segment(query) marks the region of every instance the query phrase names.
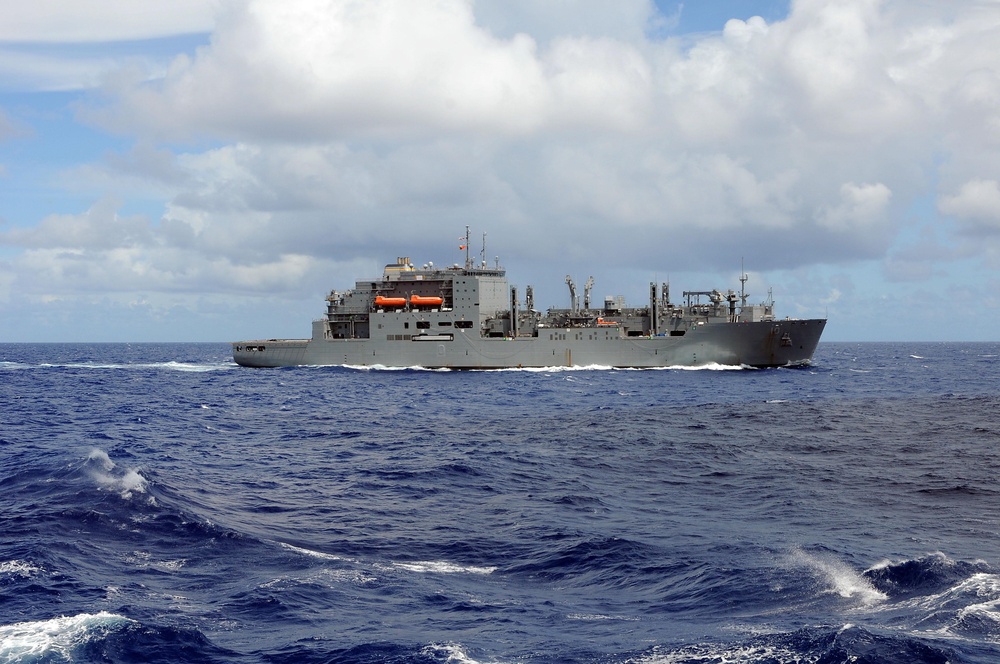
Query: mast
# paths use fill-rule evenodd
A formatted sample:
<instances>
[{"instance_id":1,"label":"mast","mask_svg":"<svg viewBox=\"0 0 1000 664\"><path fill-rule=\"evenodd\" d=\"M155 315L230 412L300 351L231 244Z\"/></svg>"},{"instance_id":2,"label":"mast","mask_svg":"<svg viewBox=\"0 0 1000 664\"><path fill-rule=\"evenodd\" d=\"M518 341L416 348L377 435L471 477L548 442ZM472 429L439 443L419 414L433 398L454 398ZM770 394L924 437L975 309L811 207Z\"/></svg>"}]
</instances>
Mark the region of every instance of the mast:
<instances>
[{"instance_id":1,"label":"mast","mask_svg":"<svg viewBox=\"0 0 1000 664\"><path fill-rule=\"evenodd\" d=\"M470 235L470 227L466 224L466 230L463 243L461 248L465 250L465 268L470 270L471 264L469 243Z\"/></svg>"},{"instance_id":2,"label":"mast","mask_svg":"<svg viewBox=\"0 0 1000 664\"><path fill-rule=\"evenodd\" d=\"M657 293L657 286L655 282L650 282L649 316L650 322L650 331L652 336L657 336L659 331L659 325L658 321L659 317L659 313Z\"/></svg>"},{"instance_id":3,"label":"mast","mask_svg":"<svg viewBox=\"0 0 1000 664\"><path fill-rule=\"evenodd\" d=\"M743 259L741 257L741 275L740 279L741 285L741 290L740 294L741 298L741 308L746 306L748 296L745 290L745 284L748 280L748 276L745 272L743 263Z\"/></svg>"}]
</instances>

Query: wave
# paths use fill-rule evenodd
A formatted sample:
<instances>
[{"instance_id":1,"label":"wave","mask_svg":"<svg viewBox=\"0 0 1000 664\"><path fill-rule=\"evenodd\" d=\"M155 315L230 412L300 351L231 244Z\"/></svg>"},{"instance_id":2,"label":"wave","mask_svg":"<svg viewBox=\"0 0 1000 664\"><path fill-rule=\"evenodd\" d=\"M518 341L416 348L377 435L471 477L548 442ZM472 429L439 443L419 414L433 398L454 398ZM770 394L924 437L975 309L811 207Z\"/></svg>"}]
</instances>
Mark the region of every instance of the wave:
<instances>
[{"instance_id":1,"label":"wave","mask_svg":"<svg viewBox=\"0 0 1000 664\"><path fill-rule=\"evenodd\" d=\"M392 563L393 567L419 573L452 574L473 574L486 575L491 574L498 569L494 566L481 566L461 565L445 561L422 561L418 562L396 562Z\"/></svg>"},{"instance_id":2,"label":"wave","mask_svg":"<svg viewBox=\"0 0 1000 664\"><path fill-rule=\"evenodd\" d=\"M794 550L790 558L791 564L809 569L823 581L826 587L825 593L835 594L845 599L857 600L864 606L876 604L887 599L888 595L877 587L862 573L858 572L842 561L829 556L822 556L813 554L800 550Z\"/></svg>"},{"instance_id":3,"label":"wave","mask_svg":"<svg viewBox=\"0 0 1000 664\"><path fill-rule=\"evenodd\" d=\"M281 547L304 556L325 560L351 562L356 562L358 561L340 556L334 554L330 554L301 547L282 542L275 542Z\"/></svg>"},{"instance_id":4,"label":"wave","mask_svg":"<svg viewBox=\"0 0 1000 664\"><path fill-rule=\"evenodd\" d=\"M447 644L433 644L426 646L421 650L420 654L431 659L433 661L443 661L449 664L483 664L479 661L470 656L466 648L459 644L449 643Z\"/></svg>"},{"instance_id":5,"label":"wave","mask_svg":"<svg viewBox=\"0 0 1000 664\"><path fill-rule=\"evenodd\" d=\"M42 368L98 370L163 370L200 373L234 369L239 366L232 362L220 363L192 363L172 361L164 362L138 363L108 363L88 362L66 363L41 363L35 366ZM12 368L31 368L31 365L19 365Z\"/></svg>"},{"instance_id":6,"label":"wave","mask_svg":"<svg viewBox=\"0 0 1000 664\"><path fill-rule=\"evenodd\" d=\"M388 569L400 569L413 572L422 573L451 574L479 574L486 575L491 574L498 568L494 566L465 565L447 561L408 561L406 562L393 562L386 564L374 564L373 567ZM359 560L338 555L321 552L281 542L275 542L281 547L301 555L317 559L355 564L364 564Z\"/></svg>"},{"instance_id":7,"label":"wave","mask_svg":"<svg viewBox=\"0 0 1000 664\"><path fill-rule=\"evenodd\" d=\"M915 604L924 609L927 615L915 625L920 629L931 630L944 635L994 640L1000 635L1000 575L984 573L978 573L939 594L924 598Z\"/></svg>"},{"instance_id":8,"label":"wave","mask_svg":"<svg viewBox=\"0 0 1000 664\"><path fill-rule=\"evenodd\" d=\"M10 560L12 561L0 562L0 580L10 579L19 577L22 578L30 578L42 571L40 567L32 563L19 560Z\"/></svg>"},{"instance_id":9,"label":"wave","mask_svg":"<svg viewBox=\"0 0 1000 664\"><path fill-rule=\"evenodd\" d=\"M53 618L48 620L18 623L0 627L0 661L11 662L26 661L49 661L55 658L67 661L76 661L79 651L93 641L106 638L108 634L124 630L138 623L123 616L102 611L95 614L83 613L73 616Z\"/></svg>"},{"instance_id":10,"label":"wave","mask_svg":"<svg viewBox=\"0 0 1000 664\"><path fill-rule=\"evenodd\" d=\"M975 575L992 571L985 563L979 562L972 563L952 560L942 553L938 552L922 558L897 562L884 561L864 572L864 577L881 592L894 599L899 599L938 593L954 587Z\"/></svg>"},{"instance_id":11,"label":"wave","mask_svg":"<svg viewBox=\"0 0 1000 664\"><path fill-rule=\"evenodd\" d=\"M460 564L449 561L409 561L403 562L395 561L387 563L366 563L357 559L317 551L281 542L275 542L281 547L300 555L324 561L328 561L363 567L376 571L401 570L422 574L454 574L487 575L491 574L497 570L497 566L491 566ZM370 572L364 572L358 571L353 578L371 579Z\"/></svg>"},{"instance_id":12,"label":"wave","mask_svg":"<svg viewBox=\"0 0 1000 664\"><path fill-rule=\"evenodd\" d=\"M840 627L811 627L792 632L760 635L741 642L721 644L708 643L689 646L678 649L654 648L649 654L634 659L641 664L717 664L721 662L851 662L858 664L945 664L959 660L951 648L928 640L894 632L885 634L851 624L846 624Z\"/></svg>"},{"instance_id":13,"label":"wave","mask_svg":"<svg viewBox=\"0 0 1000 664\"><path fill-rule=\"evenodd\" d=\"M425 645L395 643L387 641L381 641L344 647L335 647L318 638L307 641L302 640L277 652L270 652L262 659L273 664L326 664L332 662L344 664L411 664L415 662L449 664L500 664L495 658L482 659L480 655L473 655L470 648L458 643L448 642L430 643Z\"/></svg>"},{"instance_id":14,"label":"wave","mask_svg":"<svg viewBox=\"0 0 1000 664\"><path fill-rule=\"evenodd\" d=\"M633 616L614 615L592 614L568 614L566 618L570 620L589 621L614 621L637 622L641 620L639 617Z\"/></svg>"},{"instance_id":15,"label":"wave","mask_svg":"<svg viewBox=\"0 0 1000 664\"><path fill-rule=\"evenodd\" d=\"M147 493L148 482L137 469L120 469L110 458L106 452L95 448L89 454L84 466L85 471L102 489L113 491L119 495L123 500L130 500L139 495L143 495ZM156 502L154 496L147 496L148 503L154 506Z\"/></svg>"},{"instance_id":16,"label":"wave","mask_svg":"<svg viewBox=\"0 0 1000 664\"><path fill-rule=\"evenodd\" d=\"M149 664L183 661L232 661L238 653L215 646L197 629L142 624L138 621L119 614L103 611L0 626L0 662L145 662Z\"/></svg>"},{"instance_id":17,"label":"wave","mask_svg":"<svg viewBox=\"0 0 1000 664\"><path fill-rule=\"evenodd\" d=\"M894 604L886 606L886 610L896 613L905 612L913 628L944 636L994 640L1000 637L1000 574L983 561L969 562L951 560L943 554L935 553L922 558L895 563L884 562L864 572L894 600Z\"/></svg>"}]
</instances>

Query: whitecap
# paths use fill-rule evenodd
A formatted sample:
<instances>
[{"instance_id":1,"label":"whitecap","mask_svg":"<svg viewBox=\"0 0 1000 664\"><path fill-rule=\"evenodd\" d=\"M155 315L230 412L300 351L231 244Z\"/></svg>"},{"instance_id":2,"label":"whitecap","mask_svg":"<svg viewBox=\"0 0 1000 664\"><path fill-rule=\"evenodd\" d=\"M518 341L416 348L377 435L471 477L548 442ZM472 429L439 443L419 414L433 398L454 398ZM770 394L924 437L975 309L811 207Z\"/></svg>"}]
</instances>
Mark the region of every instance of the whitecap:
<instances>
[{"instance_id":1,"label":"whitecap","mask_svg":"<svg viewBox=\"0 0 1000 664\"><path fill-rule=\"evenodd\" d=\"M488 663L479 661L471 657L462 645L451 643L445 644L431 644L423 648L421 654L436 661L443 656L446 663L453 664L499 664L495 661Z\"/></svg>"},{"instance_id":2,"label":"whitecap","mask_svg":"<svg viewBox=\"0 0 1000 664\"><path fill-rule=\"evenodd\" d=\"M93 449L88 456L86 463L86 469L92 479L104 490L109 490L117 492L123 500L130 500L137 494L146 494L148 482L136 469L117 471L117 466L103 450ZM155 500L151 495L148 500L150 504L155 504Z\"/></svg>"},{"instance_id":3,"label":"whitecap","mask_svg":"<svg viewBox=\"0 0 1000 664\"><path fill-rule=\"evenodd\" d=\"M133 492L138 493L146 493L147 481L138 471L133 469L128 471L119 481L122 491L122 497L127 499L132 497Z\"/></svg>"},{"instance_id":4,"label":"whitecap","mask_svg":"<svg viewBox=\"0 0 1000 664\"><path fill-rule=\"evenodd\" d=\"M150 553L141 551L134 551L131 555L125 557L125 562L136 568L143 569L150 569L165 572L177 572L187 564L187 559L163 560L155 560Z\"/></svg>"},{"instance_id":5,"label":"whitecap","mask_svg":"<svg viewBox=\"0 0 1000 664\"><path fill-rule=\"evenodd\" d=\"M87 463L94 462L100 465L103 470L110 471L114 469L115 465L106 452L102 450L95 448L89 454L87 458Z\"/></svg>"},{"instance_id":6,"label":"whitecap","mask_svg":"<svg viewBox=\"0 0 1000 664\"><path fill-rule=\"evenodd\" d=\"M887 595L874 587L868 579L845 563L839 560L812 555L801 550L795 550L790 558L793 564L807 568L818 574L828 584L827 593L836 594L846 599L857 599L864 605L871 605L887 600Z\"/></svg>"},{"instance_id":7,"label":"whitecap","mask_svg":"<svg viewBox=\"0 0 1000 664\"><path fill-rule=\"evenodd\" d=\"M336 555L308 549L281 542L276 543L281 547L302 555L327 560L353 562L358 562L353 560Z\"/></svg>"},{"instance_id":8,"label":"whitecap","mask_svg":"<svg viewBox=\"0 0 1000 664\"><path fill-rule=\"evenodd\" d=\"M650 653L633 660L640 664L715 664L745 662L798 662L811 661L804 658L802 653L780 645L763 643L759 644L701 644L685 647L676 651L667 651L657 647Z\"/></svg>"},{"instance_id":9,"label":"whitecap","mask_svg":"<svg viewBox=\"0 0 1000 664\"><path fill-rule=\"evenodd\" d=\"M612 621L624 621L633 622L641 620L637 617L615 615L593 614L569 614L566 618L570 620L589 621L603 621L607 620Z\"/></svg>"},{"instance_id":10,"label":"whitecap","mask_svg":"<svg viewBox=\"0 0 1000 664\"><path fill-rule=\"evenodd\" d=\"M419 573L431 573L446 574L461 573L487 575L493 573L497 568L494 566L476 566L460 565L444 561L420 561L403 563L397 562L392 563L393 567Z\"/></svg>"},{"instance_id":11,"label":"whitecap","mask_svg":"<svg viewBox=\"0 0 1000 664\"><path fill-rule=\"evenodd\" d=\"M114 614L102 611L96 614L79 614L75 616L64 616L48 620L18 623L0 627L0 661L9 662L57 659L68 661L74 661L74 651L92 638L104 638L108 631L136 624L133 620Z\"/></svg>"},{"instance_id":12,"label":"whitecap","mask_svg":"<svg viewBox=\"0 0 1000 664\"><path fill-rule=\"evenodd\" d=\"M29 562L17 560L0 562L0 575L4 575L10 577L18 577L29 578L40 572L41 568Z\"/></svg>"},{"instance_id":13,"label":"whitecap","mask_svg":"<svg viewBox=\"0 0 1000 664\"><path fill-rule=\"evenodd\" d=\"M965 608L976 606L996 605L1000 600L1000 575L982 572L974 574L942 592L913 599L914 604L929 612L935 612L946 607L952 607L970 602Z\"/></svg>"}]
</instances>

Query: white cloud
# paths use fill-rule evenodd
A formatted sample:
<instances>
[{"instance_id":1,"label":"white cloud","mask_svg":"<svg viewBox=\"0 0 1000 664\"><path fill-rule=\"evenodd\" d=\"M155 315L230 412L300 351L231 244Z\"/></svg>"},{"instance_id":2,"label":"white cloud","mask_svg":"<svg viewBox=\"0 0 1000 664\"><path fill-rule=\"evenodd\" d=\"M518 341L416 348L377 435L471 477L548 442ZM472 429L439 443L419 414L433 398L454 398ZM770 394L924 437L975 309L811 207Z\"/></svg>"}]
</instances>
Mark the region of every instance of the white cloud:
<instances>
[{"instance_id":1,"label":"white cloud","mask_svg":"<svg viewBox=\"0 0 1000 664\"><path fill-rule=\"evenodd\" d=\"M401 239L474 217L489 223L543 219L547 232L537 246L553 249L570 228L612 235L623 224L667 240L681 258L702 241L730 241L736 231L747 250L811 261L875 256L887 248L903 195L918 189L926 167L947 147L943 126L957 106L949 101L966 31L977 41L990 22L970 23L929 11L909 17L893 1L797 2L787 20L769 25L759 18L729 21L721 34L702 37L686 50L676 41L656 42L641 36L652 13L647 3L629 4L630 30L614 23L601 35L600 21L581 23L570 37L547 33L550 18L567 9L512 7L506 28L498 29L501 6L464 1L347 0L330 4L304 0L296 3L249 2L221 20L210 47L178 59L159 83L122 79L109 108L95 111L104 122L129 127L144 136L239 137L238 144L180 158L189 180L178 185L171 212L210 225L201 241L228 235L231 215L241 214L264 251L338 250L331 243L309 239L335 232L359 246L388 229ZM653 256L648 236L625 241ZM976 102L989 105L988 84ZM970 158L948 154L949 165ZM492 28L475 21L489 15Z\"/></svg>"},{"instance_id":2,"label":"white cloud","mask_svg":"<svg viewBox=\"0 0 1000 664\"><path fill-rule=\"evenodd\" d=\"M175 219L165 219L157 226L141 216L122 216L117 213L118 202L106 198L82 215L52 215L31 229L13 229L0 233L2 244L26 248L10 265L21 276L17 289L27 296L55 298L67 297L85 284L86 290L110 292L178 292L202 290L204 284L211 283L215 290L226 292L291 292L306 279L316 279L321 269L330 265L318 257L284 252L271 252L250 262L240 262L238 251L227 257L216 249L224 242L245 247L241 239L253 236L253 224L232 228L227 238L218 237L219 228L213 228L211 233ZM9 273L4 281L13 282Z\"/></svg>"},{"instance_id":3,"label":"white cloud","mask_svg":"<svg viewBox=\"0 0 1000 664\"><path fill-rule=\"evenodd\" d=\"M995 233L1000 232L1000 184L995 180L977 179L964 183L956 194L942 197L939 204L940 210L945 214L956 217L969 231L987 231Z\"/></svg>"},{"instance_id":4,"label":"white cloud","mask_svg":"<svg viewBox=\"0 0 1000 664\"><path fill-rule=\"evenodd\" d=\"M71 252L90 249L113 249L147 245L152 241L148 221L140 217L121 217L116 212L117 202L106 200L100 202L82 215L49 215L34 228L16 228L2 234L5 244L34 248L54 248Z\"/></svg>"},{"instance_id":5,"label":"white cloud","mask_svg":"<svg viewBox=\"0 0 1000 664\"><path fill-rule=\"evenodd\" d=\"M0 90L31 90L62 91L97 87L108 73L116 70L121 67L121 62L115 58L90 56L84 57L70 57L45 53L26 52L12 48L0 48Z\"/></svg>"},{"instance_id":6,"label":"white cloud","mask_svg":"<svg viewBox=\"0 0 1000 664\"><path fill-rule=\"evenodd\" d=\"M469 222L536 263L568 251L574 261L642 273L656 268L714 270L748 256L762 269L893 257L884 265L896 278L921 279L941 271L892 246L933 181L949 194L923 205L955 218L961 230L984 241L963 251L995 252L1000 216L1000 78L1000 4L979 1L797 0L785 21L730 20L721 33L662 40L647 37L659 16L650 2L455 0L249 0L225 5L199 3L188 27L178 13L162 20L164 34L214 26L210 43L170 60L97 60L64 72L66 81L102 81L103 101L82 104L81 119L136 138L134 149L69 172L66 180L126 202L100 204L82 214L42 215L34 228L4 231L0 242L31 248L33 266L56 281L75 269L77 287L102 287L131 275L150 288L290 288L277 271L311 280L321 265L432 249ZM119 22L101 29L96 19L68 37L55 26L47 39L85 40L153 36L126 8ZM118 214L139 196L161 200L162 217ZM934 248L955 240L947 227L920 243L920 256L955 256ZM815 285L816 298L844 303L854 292L826 283ZM59 57L35 66L49 81L59 81ZM41 34L22 14L23 34ZM260 269L259 281L240 271Z\"/></svg>"},{"instance_id":7,"label":"white cloud","mask_svg":"<svg viewBox=\"0 0 1000 664\"><path fill-rule=\"evenodd\" d=\"M835 231L861 231L883 225L887 220L888 206L892 196L891 191L883 183L865 184L846 183L840 187L840 201L834 206L821 210L818 219L820 225Z\"/></svg>"},{"instance_id":8,"label":"white cloud","mask_svg":"<svg viewBox=\"0 0 1000 664\"><path fill-rule=\"evenodd\" d=\"M172 0L165 2L154 0L33 0L29 2L4 2L3 19L0 23L0 42L95 42L146 39L189 33L206 32L211 30L216 12L220 10L221 0Z\"/></svg>"},{"instance_id":9,"label":"white cloud","mask_svg":"<svg viewBox=\"0 0 1000 664\"><path fill-rule=\"evenodd\" d=\"M474 25L470 3L460 0L433 2L408 2L401 0L354 0L336 3L303 2L293 3L252 2L222 23L210 49L195 59L179 58L161 86L122 89L123 114L114 120L181 136L201 132L219 135L269 136L304 139L349 135L357 131L393 132L415 126L447 131L488 127L521 132L537 121L537 106L548 103L533 39L522 34L501 42Z\"/></svg>"}]
</instances>

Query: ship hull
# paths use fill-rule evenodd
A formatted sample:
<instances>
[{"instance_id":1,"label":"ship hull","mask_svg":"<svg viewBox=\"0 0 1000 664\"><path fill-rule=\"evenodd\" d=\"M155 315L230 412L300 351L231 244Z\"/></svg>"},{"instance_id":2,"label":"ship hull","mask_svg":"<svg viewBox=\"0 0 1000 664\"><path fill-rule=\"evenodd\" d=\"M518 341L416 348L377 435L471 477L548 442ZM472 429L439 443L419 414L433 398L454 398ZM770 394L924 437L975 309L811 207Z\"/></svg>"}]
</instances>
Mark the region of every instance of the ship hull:
<instances>
[{"instance_id":1,"label":"ship hull","mask_svg":"<svg viewBox=\"0 0 1000 664\"><path fill-rule=\"evenodd\" d=\"M487 338L471 330L456 330L452 333L411 337L405 340L373 339L299 339L242 341L233 343L233 358L239 365L251 367L281 367L307 365L337 365L371 367L413 367L459 369L482 369L572 367L656 368L719 365L758 367L778 367L809 363L826 324L825 319L787 320L695 325L682 336L623 337L597 328L543 328L537 336L510 338Z\"/></svg>"}]
</instances>

